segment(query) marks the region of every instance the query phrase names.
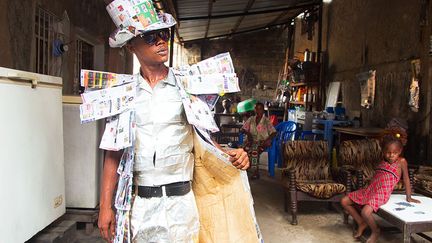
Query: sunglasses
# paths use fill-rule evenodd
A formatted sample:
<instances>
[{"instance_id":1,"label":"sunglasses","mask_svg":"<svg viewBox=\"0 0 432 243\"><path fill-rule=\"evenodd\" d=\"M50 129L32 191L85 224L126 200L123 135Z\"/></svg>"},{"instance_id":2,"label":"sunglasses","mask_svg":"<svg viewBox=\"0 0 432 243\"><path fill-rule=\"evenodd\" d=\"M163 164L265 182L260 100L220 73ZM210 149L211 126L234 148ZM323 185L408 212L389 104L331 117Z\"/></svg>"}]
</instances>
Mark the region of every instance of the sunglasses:
<instances>
[{"instance_id":1,"label":"sunglasses","mask_svg":"<svg viewBox=\"0 0 432 243\"><path fill-rule=\"evenodd\" d=\"M167 29L161 29L163 30L159 30L150 32L143 34L140 35L140 37L145 43L149 45L153 45L157 43L158 39L159 38L164 41L167 42L170 38L170 31Z\"/></svg>"}]
</instances>

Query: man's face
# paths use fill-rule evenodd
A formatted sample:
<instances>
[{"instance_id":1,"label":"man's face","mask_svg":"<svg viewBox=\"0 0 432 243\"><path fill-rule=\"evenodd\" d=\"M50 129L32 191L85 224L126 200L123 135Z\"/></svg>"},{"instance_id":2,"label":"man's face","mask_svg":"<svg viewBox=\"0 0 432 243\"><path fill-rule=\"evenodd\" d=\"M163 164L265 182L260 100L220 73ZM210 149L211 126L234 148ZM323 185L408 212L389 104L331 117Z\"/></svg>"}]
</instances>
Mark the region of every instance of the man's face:
<instances>
[{"instance_id":1,"label":"man's face","mask_svg":"<svg viewBox=\"0 0 432 243\"><path fill-rule=\"evenodd\" d=\"M129 49L135 54L136 54L138 59L142 62L149 64L160 64L166 62L168 59L168 53L169 53L168 49L169 29L165 29L163 30L159 30L152 32L147 33L142 37L136 37L132 39L129 45Z\"/></svg>"}]
</instances>

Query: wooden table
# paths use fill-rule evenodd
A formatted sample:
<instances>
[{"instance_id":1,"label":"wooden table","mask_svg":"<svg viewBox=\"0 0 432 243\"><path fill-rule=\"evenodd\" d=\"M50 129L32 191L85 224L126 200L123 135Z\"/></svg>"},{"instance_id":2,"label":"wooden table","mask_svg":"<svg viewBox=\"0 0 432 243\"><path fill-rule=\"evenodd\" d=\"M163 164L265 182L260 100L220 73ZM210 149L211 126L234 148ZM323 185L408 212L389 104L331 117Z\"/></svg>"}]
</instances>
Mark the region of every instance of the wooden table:
<instances>
[{"instance_id":1,"label":"wooden table","mask_svg":"<svg viewBox=\"0 0 432 243\"><path fill-rule=\"evenodd\" d=\"M313 119L313 126L319 125L323 125L324 126L323 135L323 139L327 141L328 145L329 155L330 155L333 148L334 142L334 137L333 128L334 130L335 126L340 125L346 123L346 121L329 120L317 119ZM316 129L312 129L312 130L314 133Z\"/></svg>"},{"instance_id":2,"label":"wooden table","mask_svg":"<svg viewBox=\"0 0 432 243\"><path fill-rule=\"evenodd\" d=\"M368 138L381 138L384 133L384 129L375 127L361 127L357 128L351 127L340 127L334 126L333 129L337 134L337 144L339 144L344 141L349 140L361 139Z\"/></svg>"},{"instance_id":3,"label":"wooden table","mask_svg":"<svg viewBox=\"0 0 432 243\"><path fill-rule=\"evenodd\" d=\"M392 194L388 202L384 205L380 207L376 214L402 231L403 235L403 242L407 243L411 242L411 234L415 233L431 242L431 238L420 232L425 232L432 231L432 198L421 196L412 196L422 202L419 204L405 202L406 194Z\"/></svg>"},{"instance_id":4,"label":"wooden table","mask_svg":"<svg viewBox=\"0 0 432 243\"><path fill-rule=\"evenodd\" d=\"M373 127L361 127L357 128L351 127L338 127L336 126L332 128L341 134L346 134L351 135L364 137L369 138L377 138L383 135L385 129Z\"/></svg>"}]
</instances>

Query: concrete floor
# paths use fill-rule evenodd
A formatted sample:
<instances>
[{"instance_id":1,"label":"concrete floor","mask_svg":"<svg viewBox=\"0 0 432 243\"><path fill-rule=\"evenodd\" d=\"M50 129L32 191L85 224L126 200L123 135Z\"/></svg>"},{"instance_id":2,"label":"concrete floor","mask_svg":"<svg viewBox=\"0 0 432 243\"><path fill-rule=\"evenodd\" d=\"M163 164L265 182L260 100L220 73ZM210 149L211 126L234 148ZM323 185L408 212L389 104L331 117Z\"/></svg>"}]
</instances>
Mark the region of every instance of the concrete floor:
<instances>
[{"instance_id":1,"label":"concrete floor","mask_svg":"<svg viewBox=\"0 0 432 243\"><path fill-rule=\"evenodd\" d=\"M255 202L255 208L257 217L265 242L274 243L298 242L305 243L343 243L356 242L352 237L351 225L344 225L342 215L338 209L330 209L326 203L306 202L301 202L299 206L298 221L298 225L292 226L289 222L291 217L289 213L285 213L283 207L283 190L277 185L264 177L263 179L251 181L251 187ZM97 228L91 235L86 235L83 230L78 230L74 243L101 243L105 242L100 238ZM381 235L379 242L384 243L395 243L402 242L402 234L397 232L386 232ZM428 242L414 235L412 242ZM380 220L380 225L386 224Z\"/></svg>"},{"instance_id":2,"label":"concrete floor","mask_svg":"<svg viewBox=\"0 0 432 243\"><path fill-rule=\"evenodd\" d=\"M283 190L276 185L262 180L257 181L251 181L251 185L254 197L256 214L265 242L277 243L280 242L300 242L304 243L311 242L352 242L351 231L349 227L343 224L343 217L335 211L330 211L326 203L300 203L298 217L298 225L294 226L290 224L291 215L284 212L283 205Z\"/></svg>"},{"instance_id":3,"label":"concrete floor","mask_svg":"<svg viewBox=\"0 0 432 243\"><path fill-rule=\"evenodd\" d=\"M353 239L352 234L352 220L348 226L343 223L343 219L340 207L329 207L327 203L307 202L299 202L298 225L294 226L290 224L291 215L283 210L283 189L275 182L277 181L266 176L262 176L261 180L256 180L250 181L255 204L255 208L256 214L265 242L270 243L313 243L317 242L322 243L343 243L358 242ZM91 235L86 235L84 230L77 230L75 243L101 243L105 242L100 238L97 228ZM391 232L383 232L380 237L379 243L396 243L403 242L402 233L395 231ZM260 167L264 175L267 174L267 155L264 153L261 157L261 163ZM412 243L428 242L415 234L412 238ZM391 226L377 217L380 226L385 227ZM281 174L276 171L276 178Z\"/></svg>"},{"instance_id":4,"label":"concrete floor","mask_svg":"<svg viewBox=\"0 0 432 243\"><path fill-rule=\"evenodd\" d=\"M250 181L253 196L255 204L255 209L258 222L263 235L265 243L313 243L317 242L322 243L343 243L358 242L353 239L352 234L352 220L348 226L343 223L343 218L340 207L329 207L327 203L311 202L299 202L298 225L294 226L290 224L291 215L283 210L283 189L275 182L278 181L265 176L258 180L254 180ZM76 239L74 243L101 243L105 242L100 238L97 228L91 235L86 235L84 230L78 230L76 234ZM383 232L380 237L379 243L396 243L403 242L401 233L393 231L394 232ZM263 175L267 174L267 154L265 153L261 156L260 163L260 167ZM416 235L412 237L412 243L429 242ZM390 226L378 218L376 219L382 227ZM276 171L276 178L281 174Z\"/></svg>"},{"instance_id":5,"label":"concrete floor","mask_svg":"<svg viewBox=\"0 0 432 243\"><path fill-rule=\"evenodd\" d=\"M348 225L343 224L343 217L339 208L336 209L329 207L327 203L313 202L299 202L298 225L294 226L290 224L291 216L289 213L285 213L283 207L283 190L275 184L264 180L258 181L251 181L251 185L255 202L255 208L257 217L265 242L276 243L289 242L316 243L314 242L327 243L343 243L358 242L353 239L352 234L352 224ZM379 242L392 243L401 242L402 236L399 232L388 235L384 233ZM423 241L414 241L418 243Z\"/></svg>"},{"instance_id":6,"label":"concrete floor","mask_svg":"<svg viewBox=\"0 0 432 243\"><path fill-rule=\"evenodd\" d=\"M256 214L265 242L275 243L290 242L315 243L313 242L326 243L336 243L357 242L352 236L352 232L353 223L351 217L347 226L343 222L342 209L340 205L336 204L329 208L328 203L310 202L300 202L298 216L297 214L298 225L294 226L290 224L291 214L284 212L283 203L283 189L275 182L280 179L281 173L276 169L275 176L278 180L270 179L268 176L263 176L261 180L250 181L255 207ZM378 242L383 243L396 243L403 242L403 236L397 229L390 232L382 232ZM267 171L268 156L265 151L260 158L260 170L266 175ZM429 242L415 234L412 238L412 243ZM375 216L375 218L380 226L390 228L391 226L380 218ZM369 230L365 234L365 240L369 234ZM432 237L432 232L428 232L427 235Z\"/></svg>"}]
</instances>

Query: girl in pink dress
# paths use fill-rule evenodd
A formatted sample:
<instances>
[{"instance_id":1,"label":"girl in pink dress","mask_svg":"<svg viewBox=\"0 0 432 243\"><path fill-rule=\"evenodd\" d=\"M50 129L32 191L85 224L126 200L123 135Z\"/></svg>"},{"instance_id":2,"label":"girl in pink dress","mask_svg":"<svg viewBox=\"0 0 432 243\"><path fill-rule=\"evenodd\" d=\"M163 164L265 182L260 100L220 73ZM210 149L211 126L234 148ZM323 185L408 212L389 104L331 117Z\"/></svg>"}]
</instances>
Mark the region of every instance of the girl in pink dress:
<instances>
[{"instance_id":1,"label":"girl in pink dress","mask_svg":"<svg viewBox=\"0 0 432 243\"><path fill-rule=\"evenodd\" d=\"M418 203L421 201L411 198L411 190L408 172L407 161L401 156L403 145L400 139L400 134L388 135L384 137L382 146L383 150L383 159L375 170L375 174L370 184L366 187L350 193L346 196L342 198L341 203L345 210L351 215L358 225L358 229L354 236L355 238L359 238L365 229L369 226L373 232L367 242L369 243L373 243L377 241L379 234L379 229L372 215L372 213L377 211L379 207L387 202L395 186L402 176L406 192L406 201ZM358 205L363 206L360 215L353 205Z\"/></svg>"}]
</instances>

